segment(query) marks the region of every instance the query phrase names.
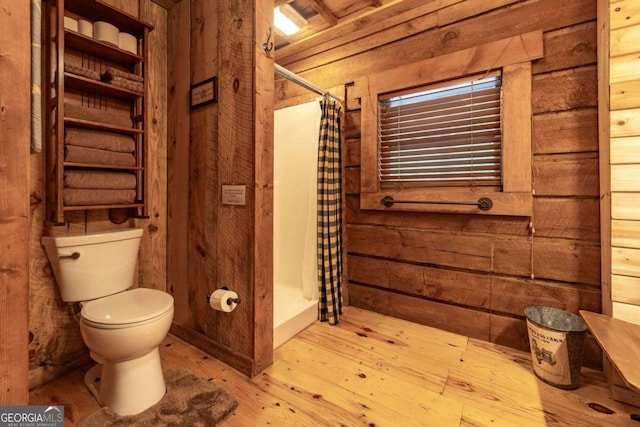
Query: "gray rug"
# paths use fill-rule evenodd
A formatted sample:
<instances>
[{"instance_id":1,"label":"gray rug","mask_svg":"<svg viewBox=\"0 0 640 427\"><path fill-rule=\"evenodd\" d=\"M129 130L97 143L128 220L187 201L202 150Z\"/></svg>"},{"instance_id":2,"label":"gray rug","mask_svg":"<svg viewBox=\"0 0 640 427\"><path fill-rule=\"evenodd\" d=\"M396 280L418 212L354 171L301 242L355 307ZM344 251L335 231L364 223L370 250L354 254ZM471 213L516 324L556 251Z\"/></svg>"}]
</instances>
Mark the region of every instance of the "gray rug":
<instances>
[{"instance_id":1,"label":"gray rug","mask_svg":"<svg viewBox=\"0 0 640 427\"><path fill-rule=\"evenodd\" d=\"M183 369L173 369L164 373L167 386L167 391L165 395L158 403L138 415L120 416L108 408L103 408L93 413L78 423L78 427L96 427L115 426L119 427L142 426L214 426L226 419L237 407L237 400L234 396L223 389Z\"/></svg>"}]
</instances>

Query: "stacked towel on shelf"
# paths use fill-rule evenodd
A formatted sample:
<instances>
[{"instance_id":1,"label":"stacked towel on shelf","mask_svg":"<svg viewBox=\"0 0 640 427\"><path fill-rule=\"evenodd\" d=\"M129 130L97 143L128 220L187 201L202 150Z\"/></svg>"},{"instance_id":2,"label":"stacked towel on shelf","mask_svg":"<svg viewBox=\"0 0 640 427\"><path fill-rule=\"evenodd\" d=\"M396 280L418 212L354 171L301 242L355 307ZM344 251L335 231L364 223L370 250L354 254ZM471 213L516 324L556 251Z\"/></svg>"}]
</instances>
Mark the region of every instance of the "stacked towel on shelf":
<instances>
[{"instance_id":1,"label":"stacked towel on shelf","mask_svg":"<svg viewBox=\"0 0 640 427\"><path fill-rule=\"evenodd\" d=\"M144 88L143 83L138 82L121 77L116 76L111 80L111 84L131 90L139 92L143 92Z\"/></svg>"},{"instance_id":2,"label":"stacked towel on shelf","mask_svg":"<svg viewBox=\"0 0 640 427\"><path fill-rule=\"evenodd\" d=\"M136 192L136 178L133 173L95 170L97 171L81 170L66 170L64 173L64 187L63 198L65 205L75 206L82 205L99 205L122 204L129 204L135 202Z\"/></svg>"},{"instance_id":3,"label":"stacked towel on shelf","mask_svg":"<svg viewBox=\"0 0 640 427\"><path fill-rule=\"evenodd\" d=\"M144 92L144 87L143 78L135 74L129 73L116 69L108 68L101 76L101 80L112 84L121 87L131 90L139 92Z\"/></svg>"},{"instance_id":4,"label":"stacked towel on shelf","mask_svg":"<svg viewBox=\"0 0 640 427\"><path fill-rule=\"evenodd\" d=\"M82 67L76 66L66 63L64 65L64 71L70 73L91 79L96 80L100 80L100 74L96 71L92 70Z\"/></svg>"},{"instance_id":5,"label":"stacked towel on shelf","mask_svg":"<svg viewBox=\"0 0 640 427\"><path fill-rule=\"evenodd\" d=\"M131 190L136 188L136 177L133 173L97 170L65 170L64 175L64 188L89 189L108 189Z\"/></svg>"},{"instance_id":6,"label":"stacked towel on shelf","mask_svg":"<svg viewBox=\"0 0 640 427\"><path fill-rule=\"evenodd\" d=\"M135 143L133 137L128 135L112 132L91 129L67 127L65 131L65 143L71 145L120 152L131 153L135 151Z\"/></svg>"},{"instance_id":7,"label":"stacked towel on shelf","mask_svg":"<svg viewBox=\"0 0 640 427\"><path fill-rule=\"evenodd\" d=\"M135 166L136 162L134 154L135 148L135 142L131 136L112 132L89 129L68 127L65 133L65 161L68 162L127 167Z\"/></svg>"},{"instance_id":8,"label":"stacked towel on shelf","mask_svg":"<svg viewBox=\"0 0 640 427\"><path fill-rule=\"evenodd\" d=\"M65 103L64 106L64 113L65 117L101 123L129 128L133 128L133 122L130 114L128 111L120 110L109 110L96 108L92 108L75 104Z\"/></svg>"},{"instance_id":9,"label":"stacked towel on shelf","mask_svg":"<svg viewBox=\"0 0 640 427\"><path fill-rule=\"evenodd\" d=\"M130 167L135 166L135 158L133 153L126 153L85 147L66 144L65 147L65 153L64 158L65 162L93 164L126 167Z\"/></svg>"},{"instance_id":10,"label":"stacked towel on shelf","mask_svg":"<svg viewBox=\"0 0 640 427\"><path fill-rule=\"evenodd\" d=\"M136 74L125 72L118 69L112 68L107 68L107 69L102 76L104 80L110 81L114 77L121 77L130 80L142 83L144 81L142 77Z\"/></svg>"},{"instance_id":11,"label":"stacked towel on shelf","mask_svg":"<svg viewBox=\"0 0 640 427\"><path fill-rule=\"evenodd\" d=\"M64 205L73 206L110 205L134 203L136 195L136 176L133 172L105 170L78 170L66 168L64 172L63 180L64 187L63 194ZM134 155L135 147L135 142L132 136L108 131L76 127L66 127L65 132L64 161L70 163L110 166L128 168L136 165L136 160Z\"/></svg>"},{"instance_id":12,"label":"stacked towel on shelf","mask_svg":"<svg viewBox=\"0 0 640 427\"><path fill-rule=\"evenodd\" d=\"M63 194L63 200L65 205L70 206L82 206L103 205L126 204L134 203L136 192L135 190L107 189L77 189L65 188Z\"/></svg>"}]
</instances>

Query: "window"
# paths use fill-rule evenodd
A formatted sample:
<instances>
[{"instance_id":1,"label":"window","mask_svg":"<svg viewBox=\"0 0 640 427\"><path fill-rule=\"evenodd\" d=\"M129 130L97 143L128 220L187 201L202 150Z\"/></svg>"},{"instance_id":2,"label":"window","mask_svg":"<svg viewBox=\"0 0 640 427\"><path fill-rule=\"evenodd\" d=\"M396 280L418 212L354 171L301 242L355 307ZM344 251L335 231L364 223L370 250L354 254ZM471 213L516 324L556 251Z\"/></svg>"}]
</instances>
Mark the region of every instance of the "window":
<instances>
[{"instance_id":1,"label":"window","mask_svg":"<svg viewBox=\"0 0 640 427\"><path fill-rule=\"evenodd\" d=\"M382 188L395 188L409 185L420 186L475 186L482 185L501 186L501 74L494 73L491 77L477 76L457 81L384 97L379 100L379 177Z\"/></svg>"},{"instance_id":2,"label":"window","mask_svg":"<svg viewBox=\"0 0 640 427\"><path fill-rule=\"evenodd\" d=\"M354 83L354 96L360 99L361 108L360 183L360 209L424 211L530 216L533 210L532 183L532 152L531 61L543 57L542 31L535 31L424 60L363 77Z\"/></svg>"}]
</instances>

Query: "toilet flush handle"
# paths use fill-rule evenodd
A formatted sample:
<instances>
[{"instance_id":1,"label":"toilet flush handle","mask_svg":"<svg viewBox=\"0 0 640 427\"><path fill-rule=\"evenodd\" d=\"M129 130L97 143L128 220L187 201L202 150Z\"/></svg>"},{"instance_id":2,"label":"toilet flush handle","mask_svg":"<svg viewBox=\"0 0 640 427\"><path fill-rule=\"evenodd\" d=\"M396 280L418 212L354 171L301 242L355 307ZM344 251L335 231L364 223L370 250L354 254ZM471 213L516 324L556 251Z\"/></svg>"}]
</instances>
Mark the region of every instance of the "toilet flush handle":
<instances>
[{"instance_id":1,"label":"toilet flush handle","mask_svg":"<svg viewBox=\"0 0 640 427\"><path fill-rule=\"evenodd\" d=\"M60 254L59 259L77 259L80 257L80 253L78 252L73 252L72 254L68 255L61 255Z\"/></svg>"}]
</instances>

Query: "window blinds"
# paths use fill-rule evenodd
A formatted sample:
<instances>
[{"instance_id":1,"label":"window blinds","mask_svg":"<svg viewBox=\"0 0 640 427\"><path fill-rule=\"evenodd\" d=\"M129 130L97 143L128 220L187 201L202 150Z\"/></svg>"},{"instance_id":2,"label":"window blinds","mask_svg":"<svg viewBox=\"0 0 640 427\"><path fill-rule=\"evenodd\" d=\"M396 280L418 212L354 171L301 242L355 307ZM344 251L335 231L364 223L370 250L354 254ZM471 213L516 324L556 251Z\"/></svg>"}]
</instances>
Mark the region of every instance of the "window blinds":
<instances>
[{"instance_id":1,"label":"window blinds","mask_svg":"<svg viewBox=\"0 0 640 427\"><path fill-rule=\"evenodd\" d=\"M501 185L501 76L497 74L484 78L473 77L444 86L394 96L379 100L379 177L382 187L402 185L448 186Z\"/></svg>"}]
</instances>

